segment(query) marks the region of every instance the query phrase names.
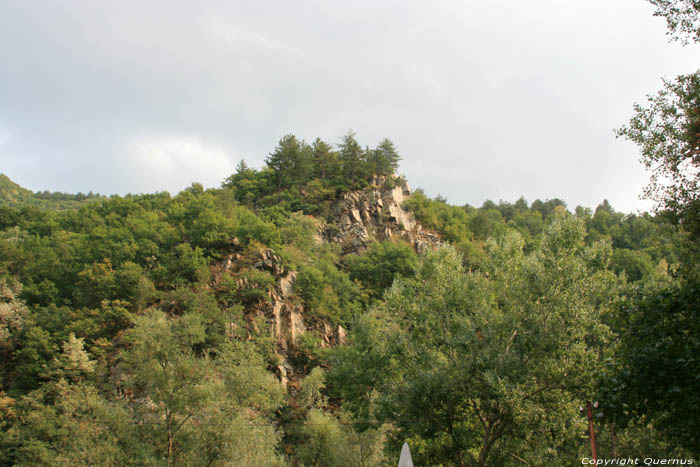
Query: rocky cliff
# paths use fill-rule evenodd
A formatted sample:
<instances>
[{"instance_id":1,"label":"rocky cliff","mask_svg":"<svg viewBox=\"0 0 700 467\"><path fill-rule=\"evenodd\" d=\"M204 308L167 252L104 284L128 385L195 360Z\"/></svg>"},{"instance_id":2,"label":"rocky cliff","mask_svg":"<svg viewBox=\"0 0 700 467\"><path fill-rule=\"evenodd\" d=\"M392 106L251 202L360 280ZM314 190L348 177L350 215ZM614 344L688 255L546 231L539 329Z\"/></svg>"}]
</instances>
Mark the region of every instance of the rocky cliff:
<instances>
[{"instance_id":1,"label":"rocky cliff","mask_svg":"<svg viewBox=\"0 0 700 467\"><path fill-rule=\"evenodd\" d=\"M333 242L339 244L343 254L361 254L372 241L382 241L388 239L403 239L419 251L439 245L440 241L437 235L423 229L411 213L403 209L402 203L411 193L408 185L403 179L395 178L388 181L383 177L376 177L369 188L343 193L331 208L330 221L320 226L316 241L321 242ZM296 349L300 336L311 329L321 337L321 345L330 346L344 343L346 332L341 326L333 327L324 322L309 323L305 321L303 303L295 293L294 288L297 273L283 267L281 259L271 249L262 249L253 257L243 258L240 253L233 254L212 269L215 289L224 272L237 278L237 286L242 289L256 287L256 284L248 283L241 271L252 268L270 273L276 284L267 290L267 298L246 311L250 335L257 318L262 318L268 323L274 340L278 358L277 373L281 381L287 385L294 384L300 375L290 362L290 356Z\"/></svg>"},{"instance_id":2,"label":"rocky cliff","mask_svg":"<svg viewBox=\"0 0 700 467\"><path fill-rule=\"evenodd\" d=\"M375 177L370 188L347 192L336 201L331 210L331 222L327 224L322 236L327 240L340 244L344 254L353 253L362 253L371 241L380 241L388 239L403 239L420 251L440 243L438 235L424 230L411 213L403 209L402 204L411 194L410 188L405 180L399 177L388 180L384 177Z\"/></svg>"}]
</instances>

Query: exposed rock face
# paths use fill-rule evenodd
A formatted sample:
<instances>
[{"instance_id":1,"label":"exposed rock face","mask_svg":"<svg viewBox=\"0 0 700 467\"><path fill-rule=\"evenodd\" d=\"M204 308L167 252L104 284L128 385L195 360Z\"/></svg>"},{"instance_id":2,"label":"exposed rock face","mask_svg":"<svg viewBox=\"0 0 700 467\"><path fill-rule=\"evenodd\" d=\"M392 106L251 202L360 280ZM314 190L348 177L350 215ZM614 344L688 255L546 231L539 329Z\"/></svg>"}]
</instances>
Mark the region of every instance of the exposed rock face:
<instances>
[{"instance_id":1,"label":"exposed rock face","mask_svg":"<svg viewBox=\"0 0 700 467\"><path fill-rule=\"evenodd\" d=\"M279 279L278 287L270 291L270 306L267 311L268 318L271 322L273 335L276 340L276 348L280 363L277 368L281 382L287 385L294 372L292 365L288 362L287 357L290 350L294 349L300 335L306 331L303 316L303 306L293 299L293 285L296 278L296 272L291 271Z\"/></svg>"},{"instance_id":2,"label":"exposed rock face","mask_svg":"<svg viewBox=\"0 0 700 467\"><path fill-rule=\"evenodd\" d=\"M255 318L263 318L269 325L272 336L275 340L275 348L279 362L277 369L280 380L286 385L293 374L293 367L288 361L287 357L290 351L295 348L299 336L307 330L303 317L303 306L298 298L294 294L293 288L296 277L296 271L290 271L283 267L281 259L270 249L262 249L251 257L244 259L242 255L238 253L230 255L221 263L212 267L212 275L215 286L221 279L224 273L230 273L235 279L238 287L244 289L248 287L255 287L255 283L250 285L242 273L249 267L269 272L275 279L275 287L267 290L268 298L246 310L247 325L249 337L258 330Z\"/></svg>"},{"instance_id":3,"label":"exposed rock face","mask_svg":"<svg viewBox=\"0 0 700 467\"><path fill-rule=\"evenodd\" d=\"M411 193L409 186L403 179L394 178L394 188L386 188L386 177L375 177L371 188L347 192L333 205L331 218L337 220L327 226L324 233L327 240L341 244L343 254L363 252L372 240L380 241L391 238L402 238L420 251L432 245L437 245L441 242L436 234L423 230L411 213L403 209L401 205Z\"/></svg>"},{"instance_id":4,"label":"exposed rock face","mask_svg":"<svg viewBox=\"0 0 700 467\"><path fill-rule=\"evenodd\" d=\"M320 334L322 346L333 346L345 344L347 332L341 326L333 327L322 321L311 324L304 321L304 309L301 299L293 292L297 274L284 268L281 259L271 249L262 249L251 257L249 253L245 259L241 253L232 254L221 263L212 267L213 283L219 282L225 272L236 278L239 288L252 287L241 273L250 267L269 272L275 279L275 287L268 290L268 299L247 310L249 333L254 332L256 317L263 318L269 323L271 332L275 340L278 358L277 373L282 383L292 388L299 381L289 357L297 348L299 337L306 332L312 330ZM402 208L402 203L410 194L410 189L403 179L394 179L393 187L388 188L385 177L376 177L370 188L345 193L332 207L331 218L335 221L319 229L317 241L330 241L340 243L344 254L362 253L373 239L379 241L392 238L402 238L419 251L441 244L436 234L423 230L412 214Z\"/></svg>"},{"instance_id":5,"label":"exposed rock face","mask_svg":"<svg viewBox=\"0 0 700 467\"><path fill-rule=\"evenodd\" d=\"M303 318L303 305L293 302L292 297L293 282L296 278L296 272L290 272L280 279L278 287L270 292L273 326L278 348L283 351L293 348L297 341L298 337L306 331Z\"/></svg>"}]
</instances>

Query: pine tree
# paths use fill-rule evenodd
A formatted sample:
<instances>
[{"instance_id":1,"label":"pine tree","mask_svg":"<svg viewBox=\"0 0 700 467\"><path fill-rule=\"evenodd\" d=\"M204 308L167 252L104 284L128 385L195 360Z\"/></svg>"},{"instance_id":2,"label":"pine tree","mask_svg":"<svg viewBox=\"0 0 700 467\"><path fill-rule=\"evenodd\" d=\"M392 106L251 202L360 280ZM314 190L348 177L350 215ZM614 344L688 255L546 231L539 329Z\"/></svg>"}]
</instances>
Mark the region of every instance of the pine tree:
<instances>
[{"instance_id":1,"label":"pine tree","mask_svg":"<svg viewBox=\"0 0 700 467\"><path fill-rule=\"evenodd\" d=\"M293 135L289 134L282 138L275 149L266 160L267 166L274 170L276 179L277 189L288 188L294 184L299 183L304 183L309 177L311 169L311 148L304 142L299 140Z\"/></svg>"},{"instance_id":2,"label":"pine tree","mask_svg":"<svg viewBox=\"0 0 700 467\"><path fill-rule=\"evenodd\" d=\"M394 144L390 140L385 138L379 144L370 154L370 160L369 160L372 171L377 175L389 176L394 174L398 168L401 158Z\"/></svg>"},{"instance_id":3,"label":"pine tree","mask_svg":"<svg viewBox=\"0 0 700 467\"><path fill-rule=\"evenodd\" d=\"M338 158L336 153L332 150L332 146L318 138L313 142L311 155L312 161L312 177L322 180L326 180L332 178L336 174L338 167Z\"/></svg>"},{"instance_id":4,"label":"pine tree","mask_svg":"<svg viewBox=\"0 0 700 467\"><path fill-rule=\"evenodd\" d=\"M342 143L339 148L339 159L341 166L341 174L345 182L352 186L356 185L358 181L367 178L368 167L366 151L364 151L356 139L355 133L350 129L343 137Z\"/></svg>"}]
</instances>

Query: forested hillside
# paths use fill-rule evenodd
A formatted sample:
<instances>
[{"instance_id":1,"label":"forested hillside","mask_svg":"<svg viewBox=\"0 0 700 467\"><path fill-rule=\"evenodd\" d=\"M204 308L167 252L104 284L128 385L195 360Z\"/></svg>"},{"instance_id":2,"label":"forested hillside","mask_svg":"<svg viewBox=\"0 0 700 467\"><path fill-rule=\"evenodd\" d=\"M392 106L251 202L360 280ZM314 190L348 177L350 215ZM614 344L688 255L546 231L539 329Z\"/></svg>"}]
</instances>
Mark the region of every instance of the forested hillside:
<instances>
[{"instance_id":1,"label":"forested hillside","mask_svg":"<svg viewBox=\"0 0 700 467\"><path fill-rule=\"evenodd\" d=\"M104 198L101 195L90 192L87 195L82 193L72 194L44 191L35 193L13 182L7 175L0 173L0 206L19 208L29 206L41 207L51 209L69 209L79 207L80 202Z\"/></svg>"},{"instance_id":2,"label":"forested hillside","mask_svg":"<svg viewBox=\"0 0 700 467\"><path fill-rule=\"evenodd\" d=\"M289 465L354 466L395 465L402 442L409 441L417 465L569 465L589 455L586 416L579 410L588 400L599 402L595 417L599 452L622 457L690 457L698 455L697 289L693 285L696 240L671 213L635 215L616 212L606 200L594 209L568 207L562 199L484 203L482 207L459 206L412 191L397 172L400 155L388 139L372 149L362 147L350 132L336 148L318 138L310 145L290 135L282 138L259 171L242 162L217 190L195 184L172 197L169 193L100 197L72 206L16 202L32 194L4 179L0 210L0 465Z\"/></svg>"}]
</instances>

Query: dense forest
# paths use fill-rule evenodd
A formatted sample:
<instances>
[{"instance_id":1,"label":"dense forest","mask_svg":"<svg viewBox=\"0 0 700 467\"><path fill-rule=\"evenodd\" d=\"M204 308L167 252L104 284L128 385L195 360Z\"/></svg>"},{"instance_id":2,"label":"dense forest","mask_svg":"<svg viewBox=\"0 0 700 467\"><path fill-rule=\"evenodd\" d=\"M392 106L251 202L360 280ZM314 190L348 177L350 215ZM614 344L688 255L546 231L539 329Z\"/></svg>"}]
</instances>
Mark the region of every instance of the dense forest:
<instances>
[{"instance_id":1,"label":"dense forest","mask_svg":"<svg viewBox=\"0 0 700 467\"><path fill-rule=\"evenodd\" d=\"M181 466L395 466L403 442L409 443L416 465L447 466L577 465L592 456L586 407L590 401L599 458L700 459L700 123L700 77L699 72L666 81L662 90L634 108L633 120L615 132L639 146L643 163L653 171L646 195L658 203L655 213L625 214L603 200L597 207L569 206L561 199L484 202L481 207L453 205L439 195L434 200L399 176L400 151L388 138L372 148L361 145L351 130L336 145L317 139L311 143L284 135L258 170L241 161L219 188L205 189L197 182L174 196L166 192L120 196L30 192L0 173L0 420L0 465ZM700 43L700 8L695 1L651 0L675 39Z\"/></svg>"},{"instance_id":2,"label":"dense forest","mask_svg":"<svg viewBox=\"0 0 700 467\"><path fill-rule=\"evenodd\" d=\"M579 409L587 400L597 401L598 450L623 456L697 456L697 379L697 323L692 320L697 291L687 280L693 268L692 235L667 212L632 216L615 211L606 200L593 210L582 207L569 210L562 199L484 203L482 207L454 206L416 190L401 205L435 241L421 250L400 235L371 232L357 251L349 252L332 236L339 228L337 204L346 193L406 191L406 182L395 174L401 157L388 139L373 149L363 148L349 132L336 149L319 139L310 145L290 135L282 138L260 171L241 163L217 190L195 184L173 197L167 193L91 199L67 209L64 196L39 196L46 204L18 202L0 207L2 287L0 346L2 354L2 465L376 465L394 462L401 444L408 440L419 465L472 465L565 464L588 454L587 421ZM299 310L305 326L287 345L273 309L277 301Z\"/></svg>"}]
</instances>

